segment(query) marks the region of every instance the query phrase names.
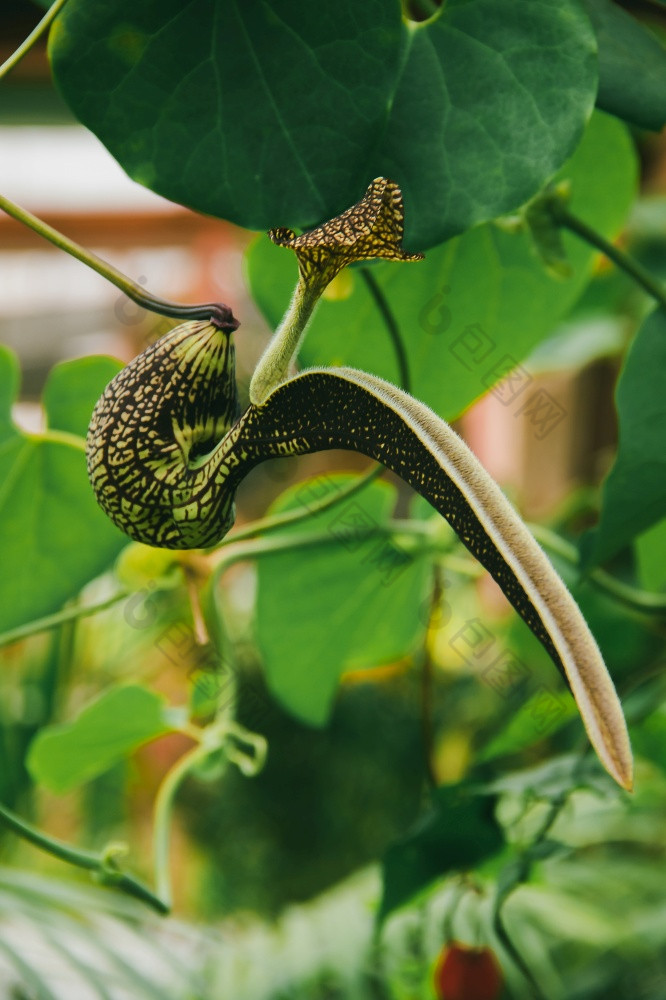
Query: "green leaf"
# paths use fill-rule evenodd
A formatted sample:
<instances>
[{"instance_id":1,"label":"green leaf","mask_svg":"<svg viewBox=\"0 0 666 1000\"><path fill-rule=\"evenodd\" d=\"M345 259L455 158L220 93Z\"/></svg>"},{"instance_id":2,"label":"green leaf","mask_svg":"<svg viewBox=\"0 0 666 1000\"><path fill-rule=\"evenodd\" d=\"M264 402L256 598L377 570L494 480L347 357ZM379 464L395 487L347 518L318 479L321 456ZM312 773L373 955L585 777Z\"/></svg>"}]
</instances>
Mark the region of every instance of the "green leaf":
<instances>
[{"instance_id":1,"label":"green leaf","mask_svg":"<svg viewBox=\"0 0 666 1000\"><path fill-rule=\"evenodd\" d=\"M630 734L633 748L636 755L643 757L656 763L666 773L666 705L662 704L638 725L631 727Z\"/></svg>"},{"instance_id":2,"label":"green leaf","mask_svg":"<svg viewBox=\"0 0 666 1000\"><path fill-rule=\"evenodd\" d=\"M551 689L543 685L523 703L519 706L506 725L479 753L478 760L483 761L517 753L547 738L557 731L570 720L578 717L578 710L575 702L569 692Z\"/></svg>"},{"instance_id":3,"label":"green leaf","mask_svg":"<svg viewBox=\"0 0 666 1000\"><path fill-rule=\"evenodd\" d=\"M640 127L659 131L666 122L666 50L652 32L627 13L617 4L608 0L583 0L597 37L599 53L599 88L596 106Z\"/></svg>"},{"instance_id":4,"label":"green leaf","mask_svg":"<svg viewBox=\"0 0 666 1000\"><path fill-rule=\"evenodd\" d=\"M12 407L18 394L20 379L20 371L16 355L8 348L0 344L0 446L17 435L17 431L12 422Z\"/></svg>"},{"instance_id":5,"label":"green leaf","mask_svg":"<svg viewBox=\"0 0 666 1000\"><path fill-rule=\"evenodd\" d=\"M0 869L0 973L13 1000L61 1000L65 996L77 1000L117 1000L121 996L138 1000L181 1000L206 995L203 964L208 968L208 957L194 963L188 959L201 943L200 932L192 925L181 924L177 941L164 923L148 922L140 904L123 893L83 883L64 874L58 879L14 866ZM210 947L210 958L226 964L226 953L222 955L219 944Z\"/></svg>"},{"instance_id":6,"label":"green leaf","mask_svg":"<svg viewBox=\"0 0 666 1000\"><path fill-rule=\"evenodd\" d=\"M434 795L433 807L418 823L411 833L388 849L383 862L383 895L377 919L381 922L394 910L410 901L437 879L453 871L464 871L472 868L501 849L504 843L501 829L494 815L495 799L468 782L439 787Z\"/></svg>"},{"instance_id":7,"label":"green leaf","mask_svg":"<svg viewBox=\"0 0 666 1000\"><path fill-rule=\"evenodd\" d=\"M595 39L588 19L576 0L561 0L556 4L530 0L449 0L438 16L421 26L403 21L398 0L321 0L316 5L306 0L196 0L183 6L180 0L69 0L50 35L50 54L56 81L76 116L100 138L132 178L171 199L250 228L309 227L335 215L357 201L374 175L384 174L402 185L407 205L407 243L418 251L470 226L516 208L538 190L572 152L592 108L597 84Z\"/></svg>"},{"instance_id":8,"label":"green leaf","mask_svg":"<svg viewBox=\"0 0 666 1000\"><path fill-rule=\"evenodd\" d=\"M616 400L619 422L619 440L617 458L603 486L600 520L597 527L582 537L581 550L584 567L588 569L609 560L638 535L662 519L666 513L666 452L664 431L666 427L666 393L664 389L664 373L666 369L666 309L657 309L646 319L632 343L617 385Z\"/></svg>"},{"instance_id":9,"label":"green leaf","mask_svg":"<svg viewBox=\"0 0 666 1000\"><path fill-rule=\"evenodd\" d=\"M409 361L413 392L447 420L457 416L542 340L577 299L590 276L595 254L580 240L564 233L564 245L574 273L568 280L557 280L547 274L535 258L528 233L512 232L489 223L428 252L425 262L404 264L378 263L370 271L386 298L398 324ZM399 383L399 369L382 319L359 269L347 269L329 287L305 339L299 360L305 365L347 364ZM626 128L614 119L596 112L577 151L558 176L572 181L572 211L610 238L620 229L635 192L635 155ZM252 245L246 259L251 292L272 326L276 326L289 301L297 277L295 256L261 238ZM531 394L528 385L515 404L516 411Z\"/></svg>"},{"instance_id":10,"label":"green leaf","mask_svg":"<svg viewBox=\"0 0 666 1000\"><path fill-rule=\"evenodd\" d=\"M88 426L95 403L113 377L121 370L123 364L114 358L102 356L91 356L78 359L65 361L55 365L49 374L43 393L43 401L49 428L60 430L86 438Z\"/></svg>"},{"instance_id":11,"label":"green leaf","mask_svg":"<svg viewBox=\"0 0 666 1000\"><path fill-rule=\"evenodd\" d=\"M401 184L406 205L406 246L420 252L477 224L514 210L530 198L572 153L592 109L597 71L594 37L578 4L527 2L523 0L448 0L439 16L425 24L407 27L400 80L392 99L378 171Z\"/></svg>"},{"instance_id":12,"label":"green leaf","mask_svg":"<svg viewBox=\"0 0 666 1000\"><path fill-rule=\"evenodd\" d=\"M258 588L256 607L256 633L269 688L282 705L297 718L313 726L324 726L330 714L342 672L373 667L397 660L414 651L425 631L426 617L423 611L430 560L413 554L407 541L360 537L361 531L386 523L396 502L396 490L384 482L368 485L361 493L284 531L296 541L314 531L323 534L324 540L306 548L263 555L257 562ZM270 512L297 508L348 484L350 476L322 476L285 491Z\"/></svg>"},{"instance_id":13,"label":"green leaf","mask_svg":"<svg viewBox=\"0 0 666 1000\"><path fill-rule=\"evenodd\" d=\"M76 595L83 585L106 569L126 543L126 539L101 511L96 502L87 478L83 441L73 436L60 437L58 431L26 435L10 423L10 412L18 386L18 368L11 354L4 349L0 354L0 549L3 571L0 580L0 631L5 631L55 611L67 600Z\"/></svg>"},{"instance_id":14,"label":"green leaf","mask_svg":"<svg viewBox=\"0 0 666 1000\"><path fill-rule=\"evenodd\" d=\"M578 788L592 788L603 794L618 795L618 789L606 772L601 767L597 759L590 755L582 757L579 752L550 758L542 764L503 774L486 787L488 791L499 794L509 793L518 794L524 797L546 800L554 798Z\"/></svg>"},{"instance_id":15,"label":"green leaf","mask_svg":"<svg viewBox=\"0 0 666 1000\"><path fill-rule=\"evenodd\" d=\"M402 28L398 3L370 0L360 5L351 0L326 0L315 5L299 0L232 2L228 0L199 0L185 5L179 0L144 0L141 4L120 0L111 5L102 0L69 1L49 44L55 78L75 114L100 137L131 177L172 199L254 229L280 224L303 225L337 213L359 197L367 183L366 155L382 136L387 98L397 76Z\"/></svg>"},{"instance_id":16,"label":"green leaf","mask_svg":"<svg viewBox=\"0 0 666 1000\"><path fill-rule=\"evenodd\" d=\"M137 749L141 745L170 731L171 727L166 719L164 697L139 685L127 685L107 692L86 707L73 722L45 727L37 734L30 747L27 760L27 766L34 780L56 793L66 792L102 773Z\"/></svg>"},{"instance_id":17,"label":"green leaf","mask_svg":"<svg viewBox=\"0 0 666 1000\"><path fill-rule=\"evenodd\" d=\"M636 540L635 545L638 563L638 569L641 586L650 591L658 591L666 586L666 518L665 518L643 533Z\"/></svg>"}]
</instances>

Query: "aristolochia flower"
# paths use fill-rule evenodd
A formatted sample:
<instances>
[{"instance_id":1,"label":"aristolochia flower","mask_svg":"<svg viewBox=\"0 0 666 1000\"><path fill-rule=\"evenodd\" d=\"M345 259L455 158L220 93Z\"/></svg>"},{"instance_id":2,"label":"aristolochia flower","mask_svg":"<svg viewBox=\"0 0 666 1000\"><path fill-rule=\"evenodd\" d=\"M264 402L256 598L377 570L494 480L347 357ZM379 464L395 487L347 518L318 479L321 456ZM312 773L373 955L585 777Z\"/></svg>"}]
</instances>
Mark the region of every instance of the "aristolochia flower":
<instances>
[{"instance_id":1,"label":"aristolochia flower","mask_svg":"<svg viewBox=\"0 0 666 1000\"><path fill-rule=\"evenodd\" d=\"M343 213L312 230L296 236L293 230L285 228L271 229L268 235L275 244L293 249L297 255L301 277L306 282L327 285L342 268L353 262L377 257L402 261L423 260L423 254L409 254L401 247L404 231L404 210L401 190L395 182L379 177L372 182L361 200Z\"/></svg>"}]
</instances>

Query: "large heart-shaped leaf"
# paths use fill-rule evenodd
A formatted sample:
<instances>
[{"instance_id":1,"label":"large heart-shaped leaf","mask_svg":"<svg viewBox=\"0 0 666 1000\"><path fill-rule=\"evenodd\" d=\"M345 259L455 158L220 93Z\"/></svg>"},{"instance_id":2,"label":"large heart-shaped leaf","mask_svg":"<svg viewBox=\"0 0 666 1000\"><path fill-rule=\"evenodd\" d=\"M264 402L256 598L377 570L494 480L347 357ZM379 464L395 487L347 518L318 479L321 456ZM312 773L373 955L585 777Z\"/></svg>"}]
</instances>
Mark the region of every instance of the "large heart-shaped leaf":
<instances>
[{"instance_id":1,"label":"large heart-shaped leaf","mask_svg":"<svg viewBox=\"0 0 666 1000\"><path fill-rule=\"evenodd\" d=\"M390 111L378 159L379 173L397 180L404 194L407 221L406 248L418 251L520 206L555 172L573 150L593 107L596 72L595 41L579 4L505 0L447 0L438 19L406 29L400 80L391 98Z\"/></svg>"},{"instance_id":2,"label":"large heart-shaped leaf","mask_svg":"<svg viewBox=\"0 0 666 1000\"><path fill-rule=\"evenodd\" d=\"M408 211L407 243L420 250L476 223L513 209L529 198L572 152L592 108L596 89L596 44L588 18L577 0L450 0L430 23L416 25L402 21L399 0L322 0L315 4L305 0L141 0L70 0L51 31L50 52L56 81L74 112L99 137L132 177L166 197L250 228L284 225L306 227L335 215L356 200L372 178L384 172L403 187Z\"/></svg>"},{"instance_id":3,"label":"large heart-shaped leaf","mask_svg":"<svg viewBox=\"0 0 666 1000\"><path fill-rule=\"evenodd\" d=\"M411 372L411 390L444 418L451 419L517 365L572 305L588 281L594 257L590 247L565 234L565 242L573 273L567 280L555 279L543 270L525 233L512 233L488 223L430 251L423 262L399 264L384 261L372 267L371 275L385 296L400 329ZM400 384L399 368L380 312L359 270L349 268L337 278L319 307L301 350L301 361L306 365L348 364ZM635 155L625 127L610 117L597 112L575 154L559 174L573 184L572 210L605 235L613 236L621 226L635 193ZM252 294L273 327L288 304L296 279L296 262L292 254L260 237L251 247L247 260ZM531 398L528 374L515 383L513 403L509 392L497 404L508 401L516 413Z\"/></svg>"},{"instance_id":4,"label":"large heart-shaped leaf","mask_svg":"<svg viewBox=\"0 0 666 1000\"><path fill-rule=\"evenodd\" d=\"M0 630L5 631L57 610L66 600L76 595L82 586L109 566L126 541L97 505L87 478L83 439L56 429L37 434L22 433L11 422L11 408L18 386L18 366L7 348L0 348L0 549L3 571L0 580ZM80 425L79 401L83 398L93 399L102 391L109 363L101 367L86 362L72 362L67 378L52 383L49 392L49 411L60 425ZM79 417L68 407L73 400Z\"/></svg>"}]
</instances>

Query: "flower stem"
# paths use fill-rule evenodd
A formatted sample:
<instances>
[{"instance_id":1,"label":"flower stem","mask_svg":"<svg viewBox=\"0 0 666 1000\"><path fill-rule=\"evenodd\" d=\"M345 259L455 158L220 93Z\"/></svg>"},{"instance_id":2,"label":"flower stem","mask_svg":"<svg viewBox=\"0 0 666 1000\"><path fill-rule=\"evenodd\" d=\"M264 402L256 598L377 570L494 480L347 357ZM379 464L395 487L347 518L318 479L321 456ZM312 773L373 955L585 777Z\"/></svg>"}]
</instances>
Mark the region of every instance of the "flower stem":
<instances>
[{"instance_id":1,"label":"flower stem","mask_svg":"<svg viewBox=\"0 0 666 1000\"><path fill-rule=\"evenodd\" d=\"M169 913L169 906L144 885L132 876L122 872L116 868L111 851L99 855L73 847L61 841L51 838L19 817L5 806L0 803L0 821L20 837L42 850L69 864L95 873L101 882L124 892L147 904L162 915Z\"/></svg>"},{"instance_id":2,"label":"flower stem","mask_svg":"<svg viewBox=\"0 0 666 1000\"><path fill-rule=\"evenodd\" d=\"M9 73L22 59L51 24L64 6L67 0L55 0L49 9L33 30L19 47L15 51L0 67L0 80Z\"/></svg>"},{"instance_id":3,"label":"flower stem","mask_svg":"<svg viewBox=\"0 0 666 1000\"><path fill-rule=\"evenodd\" d=\"M78 244L4 196L0 194L0 209L35 232L58 248L63 250L95 271L122 291L129 298L138 305L150 311L173 318L183 320L207 320L222 329L235 330L239 325L228 306L221 304L181 305L151 294L112 265Z\"/></svg>"},{"instance_id":4,"label":"flower stem","mask_svg":"<svg viewBox=\"0 0 666 1000\"><path fill-rule=\"evenodd\" d=\"M666 289L636 259L608 241L599 233L579 218L568 211L559 199L554 199L551 203L551 209L554 219L560 226L569 230L599 250L639 284L644 290L658 302L661 307L666 309Z\"/></svg>"},{"instance_id":5,"label":"flower stem","mask_svg":"<svg viewBox=\"0 0 666 1000\"><path fill-rule=\"evenodd\" d=\"M287 377L290 364L296 355L316 306L328 282L312 280L306 280L300 275L289 307L257 365L251 381L249 393L251 402L255 405L261 405L272 391Z\"/></svg>"}]
</instances>

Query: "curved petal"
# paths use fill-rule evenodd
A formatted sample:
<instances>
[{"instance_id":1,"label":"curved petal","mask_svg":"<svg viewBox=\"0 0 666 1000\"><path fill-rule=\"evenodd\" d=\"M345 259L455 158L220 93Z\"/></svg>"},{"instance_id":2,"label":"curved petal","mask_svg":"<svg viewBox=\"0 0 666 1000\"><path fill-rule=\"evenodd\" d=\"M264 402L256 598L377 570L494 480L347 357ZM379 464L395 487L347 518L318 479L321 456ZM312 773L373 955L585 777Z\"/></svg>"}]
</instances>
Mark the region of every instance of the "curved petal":
<instances>
[{"instance_id":1,"label":"curved petal","mask_svg":"<svg viewBox=\"0 0 666 1000\"><path fill-rule=\"evenodd\" d=\"M444 516L466 546L494 578L566 678L580 710L589 738L606 769L623 788L632 787L632 757L626 726L618 697L597 645L573 597L511 504L458 435L425 405L383 380L353 369L311 369L278 386L262 405L250 407L239 422L229 454L242 457L242 471L238 467L231 478L240 479L252 465L277 455L296 454L345 447L377 459L407 482Z\"/></svg>"}]
</instances>

